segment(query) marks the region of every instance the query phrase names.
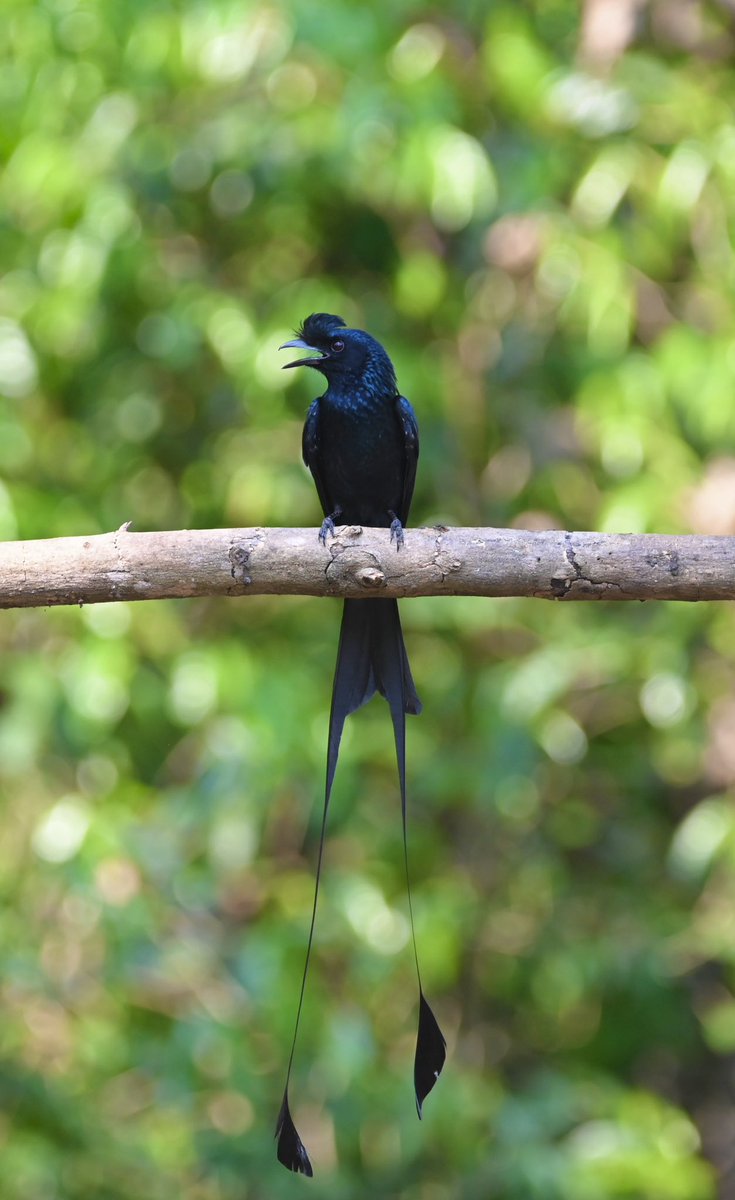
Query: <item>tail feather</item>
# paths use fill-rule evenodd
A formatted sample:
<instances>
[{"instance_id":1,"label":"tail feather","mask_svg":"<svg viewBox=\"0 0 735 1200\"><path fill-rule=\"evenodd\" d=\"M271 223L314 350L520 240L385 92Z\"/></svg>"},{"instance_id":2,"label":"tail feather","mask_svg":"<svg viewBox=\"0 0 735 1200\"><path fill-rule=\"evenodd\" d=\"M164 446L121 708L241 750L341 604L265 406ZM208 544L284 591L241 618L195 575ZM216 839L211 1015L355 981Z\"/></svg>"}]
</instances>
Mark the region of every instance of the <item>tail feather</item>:
<instances>
[{"instance_id":1,"label":"tail feather","mask_svg":"<svg viewBox=\"0 0 735 1200\"><path fill-rule=\"evenodd\" d=\"M371 626L371 647L372 665L377 677L377 688L391 706L390 685L395 689L395 701L405 714L418 715L422 710L422 705L416 691L404 642L398 607L396 600L382 600L375 602L367 602L372 610L369 619ZM400 664L400 680L396 678L395 667Z\"/></svg>"},{"instance_id":2,"label":"tail feather","mask_svg":"<svg viewBox=\"0 0 735 1200\"><path fill-rule=\"evenodd\" d=\"M413 913L407 845L407 813L405 775L405 714L421 712L421 705L415 690L402 637L397 605L394 617L373 624L372 661L378 689L388 702L393 725L400 787L405 874L413 949L419 992L419 1019L414 1066L414 1082L417 1112L420 1120L424 1100L437 1081L444 1065L446 1054L446 1043L437 1021L424 995L421 979Z\"/></svg>"},{"instance_id":3,"label":"tail feather","mask_svg":"<svg viewBox=\"0 0 735 1200\"><path fill-rule=\"evenodd\" d=\"M420 1000L420 1016L414 1070L417 1110L420 1117L423 1100L434 1085L444 1063L444 1039L423 994L416 945L408 868L406 816L405 761L405 714L419 714L422 707L415 688L403 639L397 601L385 600L345 600L333 688L329 728L325 794L310 928L283 1101L276 1130L279 1160L291 1170L311 1175L311 1163L291 1118L288 1103L288 1091L313 939L329 802L346 717L369 701L377 690L387 701L390 709L394 733L400 786L405 866L409 909Z\"/></svg>"},{"instance_id":4,"label":"tail feather","mask_svg":"<svg viewBox=\"0 0 735 1200\"><path fill-rule=\"evenodd\" d=\"M419 714L422 708L412 676L403 638L397 600L348 600L344 603L331 706L327 761L327 790L331 789L346 717L368 702L377 691L387 699L392 708L394 703L400 705L402 713ZM401 677L395 680L395 666L401 664ZM393 700L389 693L392 686Z\"/></svg>"}]
</instances>

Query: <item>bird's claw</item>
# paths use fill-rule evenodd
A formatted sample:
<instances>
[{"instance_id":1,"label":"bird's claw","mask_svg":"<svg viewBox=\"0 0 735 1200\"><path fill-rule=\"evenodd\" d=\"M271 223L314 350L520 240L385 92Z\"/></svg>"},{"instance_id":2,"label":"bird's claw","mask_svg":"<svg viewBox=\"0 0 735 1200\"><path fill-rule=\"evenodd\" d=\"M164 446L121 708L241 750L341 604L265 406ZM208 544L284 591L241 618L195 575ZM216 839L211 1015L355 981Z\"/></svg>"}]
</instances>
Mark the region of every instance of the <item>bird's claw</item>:
<instances>
[{"instance_id":1,"label":"bird's claw","mask_svg":"<svg viewBox=\"0 0 735 1200\"><path fill-rule=\"evenodd\" d=\"M342 508L337 508L333 513L325 517L322 523L318 537L322 545L326 546L327 536L335 537L335 518L339 518L342 514Z\"/></svg>"},{"instance_id":2,"label":"bird's claw","mask_svg":"<svg viewBox=\"0 0 735 1200\"><path fill-rule=\"evenodd\" d=\"M390 542L395 541L397 551L403 546L405 541L403 527L401 521L393 513L389 513L392 518L390 529Z\"/></svg>"},{"instance_id":3,"label":"bird's claw","mask_svg":"<svg viewBox=\"0 0 735 1200\"><path fill-rule=\"evenodd\" d=\"M324 517L318 536L318 540L325 546L326 546L327 535L334 537L335 531L335 525L333 519L330 517Z\"/></svg>"}]
</instances>

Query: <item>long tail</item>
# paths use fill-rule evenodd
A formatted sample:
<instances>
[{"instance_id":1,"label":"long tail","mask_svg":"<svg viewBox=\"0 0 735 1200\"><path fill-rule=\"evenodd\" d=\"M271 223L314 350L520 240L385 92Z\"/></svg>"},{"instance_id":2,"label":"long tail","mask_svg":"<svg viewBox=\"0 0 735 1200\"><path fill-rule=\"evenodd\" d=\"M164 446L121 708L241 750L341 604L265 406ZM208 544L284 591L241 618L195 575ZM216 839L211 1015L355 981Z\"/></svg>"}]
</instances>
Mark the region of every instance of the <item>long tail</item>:
<instances>
[{"instance_id":1,"label":"long tail","mask_svg":"<svg viewBox=\"0 0 735 1200\"><path fill-rule=\"evenodd\" d=\"M395 739L401 798L405 870L413 947L419 990L419 1022L414 1068L414 1082L418 1114L421 1118L423 1101L435 1084L445 1062L445 1041L422 989L415 933L408 866L405 773L405 713L418 714L422 708L412 677L404 643L396 600L345 600L333 688L328 741L325 794L316 871L313 907L295 1025L282 1103L276 1125L277 1155L280 1162L290 1170L311 1176L313 1172L308 1155L293 1123L288 1105L288 1089L303 1002L314 931L328 809L344 724L347 716L369 701L377 691L386 699L390 707Z\"/></svg>"}]
</instances>

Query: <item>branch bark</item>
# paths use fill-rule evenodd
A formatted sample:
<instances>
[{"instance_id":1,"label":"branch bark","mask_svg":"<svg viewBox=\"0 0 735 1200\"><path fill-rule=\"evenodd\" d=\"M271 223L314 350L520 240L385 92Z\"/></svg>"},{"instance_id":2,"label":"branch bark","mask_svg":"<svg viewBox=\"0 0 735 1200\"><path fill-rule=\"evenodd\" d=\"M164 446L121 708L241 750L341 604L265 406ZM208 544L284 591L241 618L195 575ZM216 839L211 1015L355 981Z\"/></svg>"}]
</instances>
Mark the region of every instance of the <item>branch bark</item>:
<instances>
[{"instance_id":1,"label":"branch bark","mask_svg":"<svg viewBox=\"0 0 735 1200\"><path fill-rule=\"evenodd\" d=\"M404 547L397 551L386 530L346 526L323 547L314 528L253 528L132 533L125 527L111 534L0 544L0 608L219 595L289 594L340 597L401 597L427 595L523 596L557 600L711 600L735 598L735 537L645 535L479 528L417 528L406 531Z\"/></svg>"}]
</instances>

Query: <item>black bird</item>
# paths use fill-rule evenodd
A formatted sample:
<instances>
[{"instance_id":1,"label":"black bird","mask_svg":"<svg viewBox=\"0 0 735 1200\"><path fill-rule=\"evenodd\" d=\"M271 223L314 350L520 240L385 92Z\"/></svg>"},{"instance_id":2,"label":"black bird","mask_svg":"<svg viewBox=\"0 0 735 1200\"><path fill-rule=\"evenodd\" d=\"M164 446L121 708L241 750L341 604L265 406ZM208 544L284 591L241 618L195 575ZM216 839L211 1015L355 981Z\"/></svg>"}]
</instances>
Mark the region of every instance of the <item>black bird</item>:
<instances>
[{"instance_id":1,"label":"black bird","mask_svg":"<svg viewBox=\"0 0 735 1200\"><path fill-rule=\"evenodd\" d=\"M305 349L310 355L285 366L308 366L320 372L327 380L327 391L310 405L303 433L303 459L312 473L325 517L318 537L324 544L338 522L390 528L391 538L400 550L413 493L419 449L418 428L413 406L398 392L394 368L384 348L368 333L347 327L339 316L316 312L305 320L296 338L280 347ZM436 1082L445 1060L445 1041L422 990L413 924L406 839L405 715L421 711L404 644L397 603L394 599L344 600L329 726L325 796L310 931L284 1094L276 1128L278 1160L291 1170L312 1176L312 1167L289 1112L288 1091L314 928L328 806L345 719L379 692L388 702L394 730L401 797L405 865L414 952L419 989L419 1019L414 1072L417 1111L420 1119L424 1100Z\"/></svg>"}]
</instances>

